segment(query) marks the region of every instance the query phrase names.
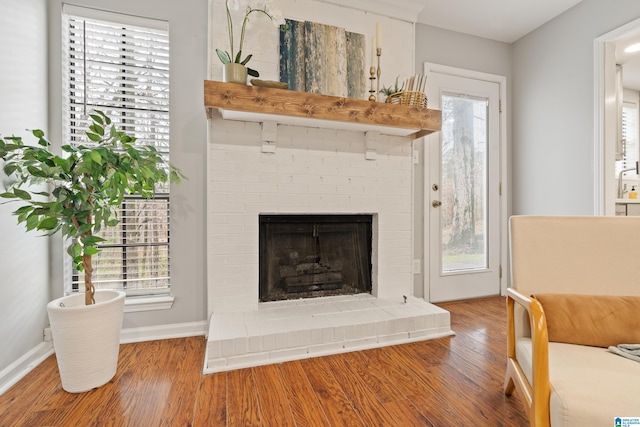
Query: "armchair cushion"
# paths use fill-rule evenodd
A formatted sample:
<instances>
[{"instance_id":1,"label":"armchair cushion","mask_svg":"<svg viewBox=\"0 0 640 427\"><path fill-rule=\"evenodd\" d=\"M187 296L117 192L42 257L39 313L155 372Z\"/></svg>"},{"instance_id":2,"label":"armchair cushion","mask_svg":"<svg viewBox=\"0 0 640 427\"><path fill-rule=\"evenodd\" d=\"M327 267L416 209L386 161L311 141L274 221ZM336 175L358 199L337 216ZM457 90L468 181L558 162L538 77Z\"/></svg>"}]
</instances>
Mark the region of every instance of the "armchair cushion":
<instances>
[{"instance_id":1,"label":"armchair cushion","mask_svg":"<svg viewBox=\"0 0 640 427\"><path fill-rule=\"evenodd\" d=\"M615 296L541 293L533 296L541 303L545 314L547 324L549 341L600 347L607 347L625 343L640 343L640 296Z\"/></svg>"}]
</instances>

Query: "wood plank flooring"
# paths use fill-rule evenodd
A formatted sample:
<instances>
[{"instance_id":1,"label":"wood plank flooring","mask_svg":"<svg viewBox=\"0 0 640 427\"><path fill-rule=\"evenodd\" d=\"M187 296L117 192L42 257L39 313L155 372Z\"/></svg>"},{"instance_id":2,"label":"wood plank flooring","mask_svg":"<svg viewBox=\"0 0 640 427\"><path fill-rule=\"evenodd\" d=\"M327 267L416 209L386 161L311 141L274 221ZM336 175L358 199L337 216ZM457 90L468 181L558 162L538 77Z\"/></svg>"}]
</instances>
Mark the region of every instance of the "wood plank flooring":
<instances>
[{"instance_id":1,"label":"wood plank flooring","mask_svg":"<svg viewBox=\"0 0 640 427\"><path fill-rule=\"evenodd\" d=\"M0 397L0 426L136 426L254 426L258 427L347 426L506 426L510 427L529 426L519 395L505 397L502 392L506 353L506 315L504 298L493 298L438 304L451 312L451 323L456 336L408 344L207 375L201 375L206 341L202 336L122 345L117 374L111 382L101 388L82 394L70 394L62 391L53 355Z\"/></svg>"}]
</instances>

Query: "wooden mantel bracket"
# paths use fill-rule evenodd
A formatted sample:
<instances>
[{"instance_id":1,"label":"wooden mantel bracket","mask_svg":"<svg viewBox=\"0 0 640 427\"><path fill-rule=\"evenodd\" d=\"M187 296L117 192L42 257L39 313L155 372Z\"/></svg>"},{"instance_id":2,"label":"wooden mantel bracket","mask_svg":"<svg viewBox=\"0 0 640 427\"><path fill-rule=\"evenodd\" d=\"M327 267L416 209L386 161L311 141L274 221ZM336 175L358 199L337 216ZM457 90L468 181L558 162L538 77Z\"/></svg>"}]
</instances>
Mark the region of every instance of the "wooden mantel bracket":
<instances>
[{"instance_id":1,"label":"wooden mantel bracket","mask_svg":"<svg viewBox=\"0 0 640 427\"><path fill-rule=\"evenodd\" d=\"M415 139L441 129L441 111L394 104L324 95L280 89L243 85L204 80L204 103L207 110L214 108L220 110L223 118L260 122L271 121L302 126L365 131L374 130L384 134L408 137Z\"/></svg>"}]
</instances>

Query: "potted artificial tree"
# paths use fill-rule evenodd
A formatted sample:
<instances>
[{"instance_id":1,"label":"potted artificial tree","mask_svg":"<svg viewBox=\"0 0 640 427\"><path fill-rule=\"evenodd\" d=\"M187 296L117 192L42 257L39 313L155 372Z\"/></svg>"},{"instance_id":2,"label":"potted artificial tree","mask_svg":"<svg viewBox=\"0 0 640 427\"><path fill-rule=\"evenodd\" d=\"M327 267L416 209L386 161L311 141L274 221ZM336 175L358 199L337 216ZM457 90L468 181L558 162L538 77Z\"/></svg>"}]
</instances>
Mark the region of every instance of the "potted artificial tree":
<instances>
[{"instance_id":1,"label":"potted artificial tree","mask_svg":"<svg viewBox=\"0 0 640 427\"><path fill-rule=\"evenodd\" d=\"M26 146L20 137L0 137L0 158L5 162L3 170L13 181L0 197L23 203L14 213L19 223L25 224L27 230L38 230L50 235L60 231L69 243L67 250L77 270L84 271L85 293L65 296L50 302L47 306L57 360L63 388L69 392L83 392L105 384L115 376L119 351L119 341L124 309L124 292L113 290L95 290L92 281L92 256L99 252L98 245L105 240L98 235L102 227L118 224L117 210L126 195L133 194L150 197L154 194L156 183L179 182L183 175L175 168L167 165L154 147L133 145L136 138L116 129L104 112L96 111L90 114L92 123L86 133L90 143L82 145L62 145L65 156L58 156L49 151L50 144L40 130L31 131L38 140L38 146Z\"/></svg>"}]
</instances>

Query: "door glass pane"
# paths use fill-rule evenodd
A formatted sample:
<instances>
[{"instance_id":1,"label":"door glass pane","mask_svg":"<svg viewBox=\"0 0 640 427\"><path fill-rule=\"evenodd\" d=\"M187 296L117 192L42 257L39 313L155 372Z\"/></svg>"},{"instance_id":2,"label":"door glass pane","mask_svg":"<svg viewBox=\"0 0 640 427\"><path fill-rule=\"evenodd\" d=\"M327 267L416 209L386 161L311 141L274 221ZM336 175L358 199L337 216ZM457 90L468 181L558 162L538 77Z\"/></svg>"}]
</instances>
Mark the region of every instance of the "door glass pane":
<instances>
[{"instance_id":1,"label":"door glass pane","mask_svg":"<svg viewBox=\"0 0 640 427\"><path fill-rule=\"evenodd\" d=\"M440 213L442 274L473 270L485 270L488 266L487 239L487 162L488 118L487 98L464 97L453 94L443 94L442 99L441 164L441 202Z\"/></svg>"}]
</instances>

